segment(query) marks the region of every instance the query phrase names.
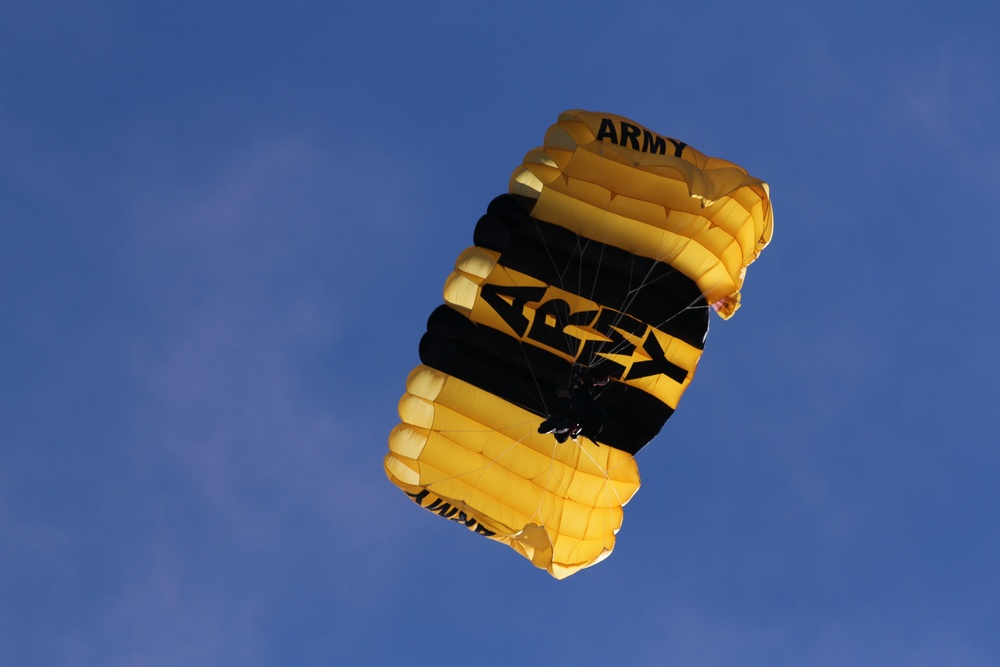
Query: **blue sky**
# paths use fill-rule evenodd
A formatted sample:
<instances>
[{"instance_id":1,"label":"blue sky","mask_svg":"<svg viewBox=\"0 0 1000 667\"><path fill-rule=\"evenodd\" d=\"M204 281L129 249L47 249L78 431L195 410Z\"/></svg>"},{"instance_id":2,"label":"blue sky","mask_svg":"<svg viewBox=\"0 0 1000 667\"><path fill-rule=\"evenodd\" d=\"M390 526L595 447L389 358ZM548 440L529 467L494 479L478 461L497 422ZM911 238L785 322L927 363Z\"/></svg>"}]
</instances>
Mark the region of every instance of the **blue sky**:
<instances>
[{"instance_id":1,"label":"blue sky","mask_svg":"<svg viewBox=\"0 0 1000 667\"><path fill-rule=\"evenodd\" d=\"M93 3L41 1L0 7L0 665L630 664L635 665L992 665L1000 663L1000 578L997 314L992 306L1000 167L999 9L977 2L899 3L421 3ZM772 185L775 240L749 272L742 310L728 323L716 318L695 382L661 435L637 456L644 486L628 506L614 555L560 583L508 550L419 510L385 479L381 463L407 373L417 362L417 343L456 255L470 244L474 222L563 109L612 111L743 166Z\"/></svg>"}]
</instances>

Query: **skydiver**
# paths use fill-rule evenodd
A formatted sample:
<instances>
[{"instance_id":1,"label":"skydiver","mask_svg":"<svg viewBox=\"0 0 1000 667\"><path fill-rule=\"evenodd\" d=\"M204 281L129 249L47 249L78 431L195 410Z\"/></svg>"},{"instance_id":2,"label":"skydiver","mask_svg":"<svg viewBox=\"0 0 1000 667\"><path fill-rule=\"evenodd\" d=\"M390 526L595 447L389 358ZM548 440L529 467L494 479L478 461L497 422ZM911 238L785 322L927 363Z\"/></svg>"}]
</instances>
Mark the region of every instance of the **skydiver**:
<instances>
[{"instance_id":1,"label":"skydiver","mask_svg":"<svg viewBox=\"0 0 1000 667\"><path fill-rule=\"evenodd\" d=\"M590 439L596 443L596 438L602 431L607 414L605 407L595 401L594 391L596 387L603 387L611 381L609 375L595 379L592 374L592 369L579 364L573 364L569 386L558 389L556 396L559 409L539 425L538 432L542 434L552 433L560 444L571 438L575 441L581 435Z\"/></svg>"}]
</instances>

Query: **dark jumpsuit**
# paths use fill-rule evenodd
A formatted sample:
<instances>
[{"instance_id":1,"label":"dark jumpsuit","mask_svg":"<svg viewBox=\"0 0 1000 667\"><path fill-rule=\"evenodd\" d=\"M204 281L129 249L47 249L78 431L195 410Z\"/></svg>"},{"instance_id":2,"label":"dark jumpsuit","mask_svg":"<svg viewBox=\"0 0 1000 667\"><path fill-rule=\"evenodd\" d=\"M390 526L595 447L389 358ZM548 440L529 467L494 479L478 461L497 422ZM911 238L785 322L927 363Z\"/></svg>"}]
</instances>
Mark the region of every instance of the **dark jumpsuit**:
<instances>
[{"instance_id":1,"label":"dark jumpsuit","mask_svg":"<svg viewBox=\"0 0 1000 667\"><path fill-rule=\"evenodd\" d=\"M596 437L601 433L606 416L606 409L595 401L594 388L607 385L611 381L611 377L604 377L596 380L592 377L591 370L578 364L574 364L569 386L560 388L557 393L556 410L538 427L538 432L543 434L552 433L560 444L571 438L575 440L581 435L596 442Z\"/></svg>"}]
</instances>

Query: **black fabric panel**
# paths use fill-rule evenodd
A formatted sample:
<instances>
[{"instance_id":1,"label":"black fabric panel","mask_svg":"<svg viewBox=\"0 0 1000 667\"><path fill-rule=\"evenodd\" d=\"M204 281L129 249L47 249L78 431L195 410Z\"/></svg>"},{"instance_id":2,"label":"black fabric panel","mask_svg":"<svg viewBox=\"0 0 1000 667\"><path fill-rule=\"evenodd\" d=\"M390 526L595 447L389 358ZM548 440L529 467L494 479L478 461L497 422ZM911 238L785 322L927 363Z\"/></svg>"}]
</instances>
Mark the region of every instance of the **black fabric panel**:
<instances>
[{"instance_id":1,"label":"black fabric panel","mask_svg":"<svg viewBox=\"0 0 1000 667\"><path fill-rule=\"evenodd\" d=\"M528 214L535 201L524 196L502 195L495 198L477 225L474 236L475 244L501 253L500 264L570 292L625 313L701 350L708 329L709 309L696 283L666 263L635 255L622 249L582 237L562 227L538 220Z\"/></svg>"},{"instance_id":2,"label":"black fabric panel","mask_svg":"<svg viewBox=\"0 0 1000 667\"><path fill-rule=\"evenodd\" d=\"M511 336L487 326L475 324L454 309L443 305L434 310L428 322L428 330L420 342L420 356L422 363L469 383L542 417L546 417L545 402L551 407L555 402L557 390L568 383L571 375L571 364L556 355L531 345L525 345ZM649 394L619 382L613 382L598 390L597 402L607 411L608 418L598 442L633 454L655 437L674 410Z\"/></svg>"}]
</instances>

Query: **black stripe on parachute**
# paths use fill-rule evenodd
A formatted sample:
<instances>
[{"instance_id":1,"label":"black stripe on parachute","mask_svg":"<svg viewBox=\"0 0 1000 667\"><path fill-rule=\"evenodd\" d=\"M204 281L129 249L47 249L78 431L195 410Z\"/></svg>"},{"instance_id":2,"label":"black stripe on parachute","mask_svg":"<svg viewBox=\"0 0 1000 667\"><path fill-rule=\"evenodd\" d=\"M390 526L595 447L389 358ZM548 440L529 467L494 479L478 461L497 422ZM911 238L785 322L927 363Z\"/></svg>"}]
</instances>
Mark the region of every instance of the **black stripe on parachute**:
<instances>
[{"instance_id":1,"label":"black stripe on parachute","mask_svg":"<svg viewBox=\"0 0 1000 667\"><path fill-rule=\"evenodd\" d=\"M567 229L532 218L529 213L533 199L504 194L493 201L475 229L475 244L500 253L499 264L600 304L621 313L614 326L625 329L648 324L701 350L707 333L709 310L695 282L666 264L576 235ZM491 393L541 417L547 417L544 407L569 380L572 364L563 357L488 326L475 323L448 306L440 306L430 317L427 331L420 344L421 362ZM609 416L597 441L633 454L655 437L674 409L648 393L618 381L601 388L598 400ZM687 374L684 370L665 361L661 365L645 362L680 383Z\"/></svg>"},{"instance_id":2,"label":"black stripe on parachute","mask_svg":"<svg viewBox=\"0 0 1000 667\"><path fill-rule=\"evenodd\" d=\"M551 403L560 387L565 386L571 373L571 364L555 354L531 345L524 345L517 339L490 327L476 324L449 306L441 305L433 312L428 322L428 330L420 342L420 358L423 363L504 399L541 417L545 417L542 398ZM598 401L607 410L608 418L597 441L633 454L654 437L674 410L649 394L616 381L603 388Z\"/></svg>"},{"instance_id":3,"label":"black stripe on parachute","mask_svg":"<svg viewBox=\"0 0 1000 667\"><path fill-rule=\"evenodd\" d=\"M620 248L582 237L565 228L533 218L528 213L535 200L523 196L501 195L493 200L477 225L474 236L475 245L501 253L500 264L595 302L623 312L699 349L703 349L709 318L709 309L696 283L666 263L635 255Z\"/></svg>"}]
</instances>

